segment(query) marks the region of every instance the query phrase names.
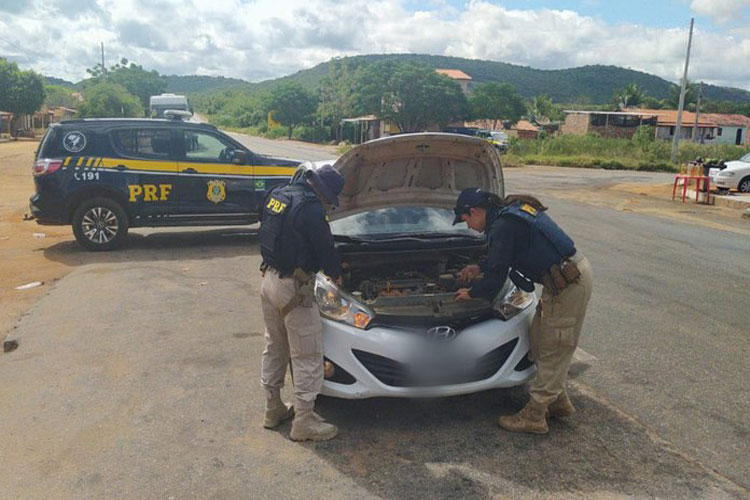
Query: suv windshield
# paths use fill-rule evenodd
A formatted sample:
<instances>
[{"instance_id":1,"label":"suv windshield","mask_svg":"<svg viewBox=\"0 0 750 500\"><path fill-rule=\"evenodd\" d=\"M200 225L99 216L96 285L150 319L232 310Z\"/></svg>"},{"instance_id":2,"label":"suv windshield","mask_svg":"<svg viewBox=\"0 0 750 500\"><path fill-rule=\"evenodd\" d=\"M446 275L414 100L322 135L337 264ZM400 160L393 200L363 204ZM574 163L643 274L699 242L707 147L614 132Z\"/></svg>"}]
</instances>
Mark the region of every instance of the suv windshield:
<instances>
[{"instance_id":1,"label":"suv windshield","mask_svg":"<svg viewBox=\"0 0 750 500\"><path fill-rule=\"evenodd\" d=\"M453 225L454 214L452 210L441 208L403 206L378 209L351 215L331 222L331 229L333 234L361 238L379 238L411 236L431 234L436 235L482 237L479 233L469 229L464 223Z\"/></svg>"}]
</instances>

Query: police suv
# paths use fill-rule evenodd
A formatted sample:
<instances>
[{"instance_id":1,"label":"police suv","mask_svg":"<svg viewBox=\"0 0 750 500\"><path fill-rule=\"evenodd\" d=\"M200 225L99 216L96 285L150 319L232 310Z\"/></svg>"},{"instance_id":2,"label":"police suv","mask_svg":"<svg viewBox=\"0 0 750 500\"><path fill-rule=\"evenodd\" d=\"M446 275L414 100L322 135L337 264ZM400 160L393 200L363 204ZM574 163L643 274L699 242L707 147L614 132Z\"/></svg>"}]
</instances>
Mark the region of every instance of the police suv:
<instances>
[{"instance_id":1,"label":"police suv","mask_svg":"<svg viewBox=\"0 0 750 500\"><path fill-rule=\"evenodd\" d=\"M299 161L272 158L254 153L212 125L160 119L77 119L51 125L43 139L36 155L33 171L36 192L30 199L31 214L39 224L58 225L71 224L77 241L88 250L110 250L122 244L129 227L250 224L258 221L265 192L278 183L288 183Z\"/></svg>"}]
</instances>

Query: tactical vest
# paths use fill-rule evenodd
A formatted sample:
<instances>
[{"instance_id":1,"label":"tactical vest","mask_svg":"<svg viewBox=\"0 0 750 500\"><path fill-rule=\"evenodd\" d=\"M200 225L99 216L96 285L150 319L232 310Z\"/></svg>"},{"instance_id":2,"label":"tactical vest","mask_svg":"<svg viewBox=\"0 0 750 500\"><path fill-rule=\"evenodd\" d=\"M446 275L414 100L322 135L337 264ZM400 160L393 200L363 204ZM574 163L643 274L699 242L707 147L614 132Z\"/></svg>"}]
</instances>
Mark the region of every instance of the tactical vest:
<instances>
[{"instance_id":1,"label":"tactical vest","mask_svg":"<svg viewBox=\"0 0 750 500\"><path fill-rule=\"evenodd\" d=\"M302 186L292 184L274 188L267 194L264 204L259 235L260 250L264 263L280 272L281 276L290 275L298 265L298 253L300 246L300 236L293 226L296 215L301 207L308 203L319 200L316 195L308 191Z\"/></svg>"},{"instance_id":2,"label":"tactical vest","mask_svg":"<svg viewBox=\"0 0 750 500\"><path fill-rule=\"evenodd\" d=\"M573 242L563 231L544 211L540 211L525 203L516 203L499 209L498 216L511 216L519 218L530 226L530 239L528 243L528 252L523 255L516 255L513 267L535 282L540 282L542 275L554 264L559 264L564 258L572 256L576 251Z\"/></svg>"}]
</instances>

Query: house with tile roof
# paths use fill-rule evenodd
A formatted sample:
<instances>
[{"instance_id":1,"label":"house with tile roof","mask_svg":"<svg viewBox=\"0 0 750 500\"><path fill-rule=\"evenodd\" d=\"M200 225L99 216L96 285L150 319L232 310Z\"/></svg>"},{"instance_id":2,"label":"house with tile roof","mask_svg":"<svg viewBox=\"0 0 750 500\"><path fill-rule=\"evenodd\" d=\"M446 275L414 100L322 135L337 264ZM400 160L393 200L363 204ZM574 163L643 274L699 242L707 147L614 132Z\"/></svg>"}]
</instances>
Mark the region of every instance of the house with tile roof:
<instances>
[{"instance_id":1,"label":"house with tile roof","mask_svg":"<svg viewBox=\"0 0 750 500\"><path fill-rule=\"evenodd\" d=\"M472 77L460 70L454 69L436 69L435 71L439 74L445 75L451 78L456 81L460 85L461 89L464 94L468 94L471 89Z\"/></svg>"},{"instance_id":2,"label":"house with tile roof","mask_svg":"<svg viewBox=\"0 0 750 500\"><path fill-rule=\"evenodd\" d=\"M561 128L561 134L584 135L588 133L596 133L604 137L631 138L640 125L649 125L655 127L655 138L672 141L676 132L677 110L629 108L623 111L612 112L598 111L565 110L566 118ZM750 118L741 115L698 113L697 120L695 112L683 111L679 135L682 140L693 140L697 137L697 142L708 144L723 143L741 145L750 145Z\"/></svg>"},{"instance_id":3,"label":"house with tile roof","mask_svg":"<svg viewBox=\"0 0 750 500\"><path fill-rule=\"evenodd\" d=\"M698 113L697 122L695 112L683 111L680 130L680 138L687 140L696 140L701 143L710 144L715 144L719 143L741 145L750 145L750 118L743 115L734 114ZM673 139L676 131L677 110L670 110L639 109L638 112L655 114L657 116L656 133L657 138L669 140Z\"/></svg>"}]
</instances>

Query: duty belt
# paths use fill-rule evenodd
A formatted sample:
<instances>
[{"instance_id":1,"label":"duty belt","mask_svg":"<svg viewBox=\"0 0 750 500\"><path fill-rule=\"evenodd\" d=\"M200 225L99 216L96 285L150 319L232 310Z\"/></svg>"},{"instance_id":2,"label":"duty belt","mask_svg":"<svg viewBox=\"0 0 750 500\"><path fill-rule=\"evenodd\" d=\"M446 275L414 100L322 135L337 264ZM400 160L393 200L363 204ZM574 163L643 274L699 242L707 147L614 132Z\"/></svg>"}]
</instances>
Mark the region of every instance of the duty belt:
<instances>
[{"instance_id":1,"label":"duty belt","mask_svg":"<svg viewBox=\"0 0 750 500\"><path fill-rule=\"evenodd\" d=\"M547 272L543 275L541 280L544 288L554 296L559 294L570 285L579 281L581 274L580 270L577 264L584 258L576 252L574 255L565 258L558 264L552 265Z\"/></svg>"}]
</instances>

